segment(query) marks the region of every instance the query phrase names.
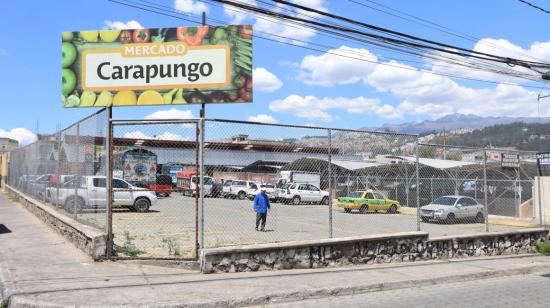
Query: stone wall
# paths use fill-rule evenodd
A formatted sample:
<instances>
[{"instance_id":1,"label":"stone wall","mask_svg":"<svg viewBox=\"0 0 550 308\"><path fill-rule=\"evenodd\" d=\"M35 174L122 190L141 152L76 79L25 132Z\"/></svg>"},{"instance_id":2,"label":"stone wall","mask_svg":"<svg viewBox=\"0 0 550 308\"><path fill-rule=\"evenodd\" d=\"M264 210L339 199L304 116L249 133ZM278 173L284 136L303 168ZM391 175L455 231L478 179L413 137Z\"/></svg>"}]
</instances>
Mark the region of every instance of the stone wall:
<instances>
[{"instance_id":1,"label":"stone wall","mask_svg":"<svg viewBox=\"0 0 550 308\"><path fill-rule=\"evenodd\" d=\"M353 264L363 264L401 262L412 262L421 256L421 250L428 238L428 232L405 232L384 235L353 237L307 241L303 241L230 247L211 249L206 249L201 252L201 271L204 273L257 271L302 268L315 268L339 266Z\"/></svg>"},{"instance_id":2,"label":"stone wall","mask_svg":"<svg viewBox=\"0 0 550 308\"><path fill-rule=\"evenodd\" d=\"M103 259L106 256L107 238L106 234L100 230L83 224L63 214L58 212L37 200L27 196L21 193L17 190L11 187L7 186L7 193L13 198L23 205L27 210L33 214L68 240L95 260Z\"/></svg>"},{"instance_id":3,"label":"stone wall","mask_svg":"<svg viewBox=\"0 0 550 308\"><path fill-rule=\"evenodd\" d=\"M534 253L536 243L548 240L548 230L540 228L507 232L491 233L482 233L463 236L443 237L428 239L428 232L407 232L382 235L319 240L229 247L203 250L201 254L201 272L206 273L257 271L271 270L333 267L358 264L412 262L424 260L445 259L467 257L503 255Z\"/></svg>"},{"instance_id":4,"label":"stone wall","mask_svg":"<svg viewBox=\"0 0 550 308\"><path fill-rule=\"evenodd\" d=\"M438 237L430 239L427 243L422 255L422 259L442 259L470 257L506 255L510 255L532 253L536 252L535 247L538 242L548 240L548 230L540 228L534 229L525 229L514 231L485 233L471 234L473 235Z\"/></svg>"}]
</instances>

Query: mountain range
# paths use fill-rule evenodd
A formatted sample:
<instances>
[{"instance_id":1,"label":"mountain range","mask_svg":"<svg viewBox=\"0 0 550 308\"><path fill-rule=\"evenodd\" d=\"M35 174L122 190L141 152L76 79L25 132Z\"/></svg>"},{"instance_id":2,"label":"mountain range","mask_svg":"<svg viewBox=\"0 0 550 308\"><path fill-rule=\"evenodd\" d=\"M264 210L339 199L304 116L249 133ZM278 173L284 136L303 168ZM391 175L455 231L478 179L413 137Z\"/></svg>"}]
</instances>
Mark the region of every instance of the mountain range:
<instances>
[{"instance_id":1,"label":"mountain range","mask_svg":"<svg viewBox=\"0 0 550 308\"><path fill-rule=\"evenodd\" d=\"M517 122L528 123L550 123L550 117L544 117L540 118L534 117L483 117L475 115L468 115L455 113L433 120L416 121L399 124L385 124L379 127L363 127L360 129L379 131L387 131L403 133L420 134L433 131L439 132L444 129L450 131L463 128L468 129L479 129L495 125L504 124L508 124Z\"/></svg>"}]
</instances>

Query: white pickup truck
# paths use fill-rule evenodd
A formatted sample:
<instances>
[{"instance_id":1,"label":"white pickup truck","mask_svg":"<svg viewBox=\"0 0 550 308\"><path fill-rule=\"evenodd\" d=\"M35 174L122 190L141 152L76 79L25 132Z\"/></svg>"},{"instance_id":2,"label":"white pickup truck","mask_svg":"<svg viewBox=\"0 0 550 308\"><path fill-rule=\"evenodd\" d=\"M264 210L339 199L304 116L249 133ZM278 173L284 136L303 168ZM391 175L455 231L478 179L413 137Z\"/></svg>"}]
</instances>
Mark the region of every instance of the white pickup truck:
<instances>
[{"instance_id":1,"label":"white pickup truck","mask_svg":"<svg viewBox=\"0 0 550 308\"><path fill-rule=\"evenodd\" d=\"M107 201L106 176L84 176L76 179L76 190L74 180L61 184L59 190L59 202L66 211L77 213L86 210L106 209ZM147 212L152 205L156 204L158 200L154 192L133 186L127 182L119 178L113 178L113 208L129 208L139 212ZM57 187L51 187L47 189L47 196L52 204L57 204Z\"/></svg>"}]
</instances>

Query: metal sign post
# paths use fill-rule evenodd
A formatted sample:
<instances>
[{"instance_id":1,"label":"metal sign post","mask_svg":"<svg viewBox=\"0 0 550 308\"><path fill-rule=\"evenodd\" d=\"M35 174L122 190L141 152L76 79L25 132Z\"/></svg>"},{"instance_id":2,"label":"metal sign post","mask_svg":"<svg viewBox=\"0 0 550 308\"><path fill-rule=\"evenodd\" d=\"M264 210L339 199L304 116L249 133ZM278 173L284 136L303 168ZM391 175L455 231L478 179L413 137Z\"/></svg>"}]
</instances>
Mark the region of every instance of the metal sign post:
<instances>
[{"instance_id":1,"label":"metal sign post","mask_svg":"<svg viewBox=\"0 0 550 308\"><path fill-rule=\"evenodd\" d=\"M542 153L538 153L536 154L537 160L537 170L538 176L537 187L539 211L539 222L540 226L543 226L544 220L543 221L542 204L542 191L543 193L542 184L542 178L543 174L542 170L542 166L549 165L550 165L550 152L546 152Z\"/></svg>"},{"instance_id":2,"label":"metal sign post","mask_svg":"<svg viewBox=\"0 0 550 308\"><path fill-rule=\"evenodd\" d=\"M107 148L107 172L106 176L107 204L106 210L107 218L106 230L107 232L107 250L106 248L107 259L112 258L113 254L114 237L113 234L112 206L113 200L112 179L113 175L113 136L112 113L112 107L106 107L107 117L107 142L106 146Z\"/></svg>"},{"instance_id":3,"label":"metal sign post","mask_svg":"<svg viewBox=\"0 0 550 308\"><path fill-rule=\"evenodd\" d=\"M201 105L199 126L200 126L199 160L200 166L199 176L200 196L200 248L203 249L205 248L204 237L204 156L205 124L204 126L205 118L205 105L203 102ZM206 14L204 11L202 14L202 25L205 26L206 22ZM198 251L197 254L198 257Z\"/></svg>"}]
</instances>

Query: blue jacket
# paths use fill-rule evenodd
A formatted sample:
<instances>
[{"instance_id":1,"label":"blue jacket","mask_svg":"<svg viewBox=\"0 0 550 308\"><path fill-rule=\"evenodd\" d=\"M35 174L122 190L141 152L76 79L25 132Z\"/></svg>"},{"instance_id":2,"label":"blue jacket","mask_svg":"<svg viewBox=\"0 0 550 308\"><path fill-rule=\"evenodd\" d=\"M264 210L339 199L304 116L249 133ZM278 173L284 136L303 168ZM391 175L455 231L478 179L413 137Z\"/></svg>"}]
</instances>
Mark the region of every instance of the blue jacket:
<instances>
[{"instance_id":1,"label":"blue jacket","mask_svg":"<svg viewBox=\"0 0 550 308\"><path fill-rule=\"evenodd\" d=\"M253 202L253 207L255 211L262 214L266 213L269 208L270 210L270 202L268 197L260 192L261 193L256 194L256 195Z\"/></svg>"}]
</instances>

